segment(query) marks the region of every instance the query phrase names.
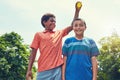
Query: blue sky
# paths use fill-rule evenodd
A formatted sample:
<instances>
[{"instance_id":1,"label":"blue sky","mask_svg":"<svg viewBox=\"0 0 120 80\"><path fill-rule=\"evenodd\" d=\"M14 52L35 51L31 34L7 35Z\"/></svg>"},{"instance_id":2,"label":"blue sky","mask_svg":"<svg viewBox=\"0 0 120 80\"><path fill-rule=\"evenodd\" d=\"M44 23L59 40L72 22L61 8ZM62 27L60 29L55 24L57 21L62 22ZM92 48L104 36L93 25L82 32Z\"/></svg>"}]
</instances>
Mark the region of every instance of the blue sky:
<instances>
[{"instance_id":1,"label":"blue sky","mask_svg":"<svg viewBox=\"0 0 120 80\"><path fill-rule=\"evenodd\" d=\"M44 29L41 25L40 20L41 16L45 13L49 13L48 12L55 14L56 18L56 26L55 30L62 29L67 26L70 25L73 18L75 8L75 4L77 0L0 0L0 35L5 34L3 33L8 33L12 31L16 32L21 35L24 40L25 43L27 44L31 44L34 34L39 31L43 31ZM81 1L83 5L81 10L79 14L79 17L83 18L86 21L87 25L87 29L85 33L85 36L92 38L96 41L96 44L100 38L111 35L111 33L115 31L120 35L120 0L81 0ZM65 40L67 37L74 36L74 32L72 31L69 35L64 38Z\"/></svg>"}]
</instances>

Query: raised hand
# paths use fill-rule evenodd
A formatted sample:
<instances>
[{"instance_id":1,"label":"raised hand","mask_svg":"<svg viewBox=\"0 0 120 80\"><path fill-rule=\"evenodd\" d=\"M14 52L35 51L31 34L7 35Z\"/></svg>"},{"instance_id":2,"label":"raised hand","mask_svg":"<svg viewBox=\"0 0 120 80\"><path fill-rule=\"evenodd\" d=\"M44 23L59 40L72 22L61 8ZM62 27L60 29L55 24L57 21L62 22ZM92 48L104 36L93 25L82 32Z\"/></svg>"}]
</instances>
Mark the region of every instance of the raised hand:
<instances>
[{"instance_id":1,"label":"raised hand","mask_svg":"<svg viewBox=\"0 0 120 80\"><path fill-rule=\"evenodd\" d=\"M75 5L76 11L79 11L80 10L82 6L82 2L78 1L77 1Z\"/></svg>"}]
</instances>

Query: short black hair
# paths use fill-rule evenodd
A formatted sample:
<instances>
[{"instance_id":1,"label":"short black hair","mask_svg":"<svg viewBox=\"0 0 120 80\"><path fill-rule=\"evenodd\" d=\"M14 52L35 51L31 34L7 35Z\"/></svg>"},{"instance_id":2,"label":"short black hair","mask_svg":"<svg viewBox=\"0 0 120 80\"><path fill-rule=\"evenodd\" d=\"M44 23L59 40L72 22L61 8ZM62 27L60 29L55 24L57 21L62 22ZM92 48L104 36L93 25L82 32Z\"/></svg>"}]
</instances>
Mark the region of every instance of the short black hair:
<instances>
[{"instance_id":1,"label":"short black hair","mask_svg":"<svg viewBox=\"0 0 120 80\"><path fill-rule=\"evenodd\" d=\"M50 17L54 17L55 18L54 14L48 13L44 14L41 18L41 23L44 28L45 26L43 22L45 21L46 23L47 19L48 21Z\"/></svg>"},{"instance_id":2,"label":"short black hair","mask_svg":"<svg viewBox=\"0 0 120 80\"><path fill-rule=\"evenodd\" d=\"M72 21L72 25L71 23L72 26L74 22L78 20L82 21L86 27L86 22L81 18L76 18Z\"/></svg>"}]
</instances>

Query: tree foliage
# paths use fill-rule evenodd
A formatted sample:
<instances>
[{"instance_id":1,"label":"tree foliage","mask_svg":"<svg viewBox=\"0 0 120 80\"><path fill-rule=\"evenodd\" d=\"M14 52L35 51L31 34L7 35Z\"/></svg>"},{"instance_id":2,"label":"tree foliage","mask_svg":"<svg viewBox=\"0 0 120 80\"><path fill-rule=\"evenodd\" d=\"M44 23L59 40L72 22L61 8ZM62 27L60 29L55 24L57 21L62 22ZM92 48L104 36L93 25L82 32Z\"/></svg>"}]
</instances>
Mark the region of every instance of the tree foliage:
<instances>
[{"instance_id":1,"label":"tree foliage","mask_svg":"<svg viewBox=\"0 0 120 80\"><path fill-rule=\"evenodd\" d=\"M7 34L9 33L3 34L5 35L0 36L0 80L25 80L25 77L28 65L28 59L30 54L30 50L28 46L29 45L23 44L23 38L22 40L21 36L14 32L10 32L12 33ZM34 70L35 72L35 69Z\"/></svg>"},{"instance_id":2,"label":"tree foliage","mask_svg":"<svg viewBox=\"0 0 120 80\"><path fill-rule=\"evenodd\" d=\"M99 42L101 45L100 52L102 53L98 56L99 64L98 79L99 80L120 80L120 38L117 34L113 33L111 36L107 37L103 37Z\"/></svg>"}]
</instances>

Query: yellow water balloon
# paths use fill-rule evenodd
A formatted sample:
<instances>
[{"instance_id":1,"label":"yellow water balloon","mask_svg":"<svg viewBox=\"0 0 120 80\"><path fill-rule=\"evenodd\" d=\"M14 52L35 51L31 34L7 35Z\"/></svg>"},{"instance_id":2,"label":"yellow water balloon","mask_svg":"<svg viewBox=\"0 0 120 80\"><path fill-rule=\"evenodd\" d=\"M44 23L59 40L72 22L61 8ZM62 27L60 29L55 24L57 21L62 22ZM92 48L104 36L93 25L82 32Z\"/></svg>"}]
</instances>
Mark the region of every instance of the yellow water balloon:
<instances>
[{"instance_id":1,"label":"yellow water balloon","mask_svg":"<svg viewBox=\"0 0 120 80\"><path fill-rule=\"evenodd\" d=\"M82 3L81 2L77 2L77 8L78 8L82 7Z\"/></svg>"}]
</instances>

